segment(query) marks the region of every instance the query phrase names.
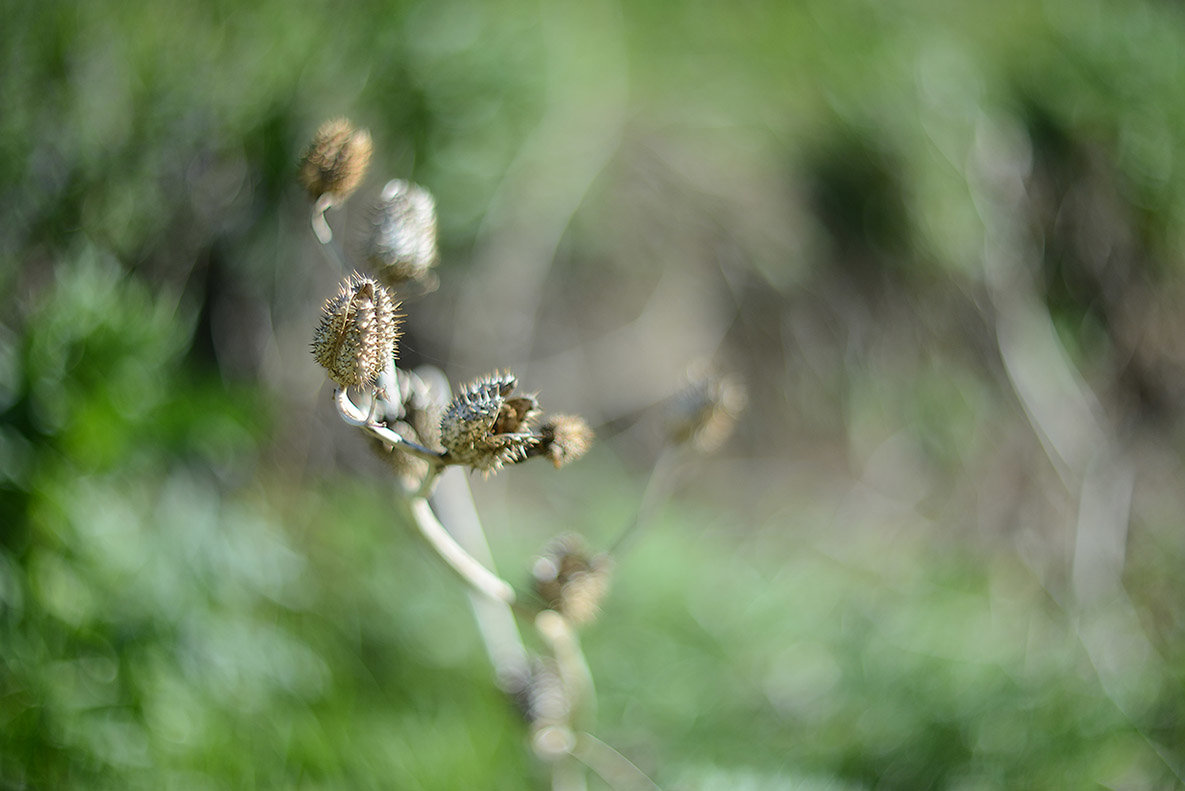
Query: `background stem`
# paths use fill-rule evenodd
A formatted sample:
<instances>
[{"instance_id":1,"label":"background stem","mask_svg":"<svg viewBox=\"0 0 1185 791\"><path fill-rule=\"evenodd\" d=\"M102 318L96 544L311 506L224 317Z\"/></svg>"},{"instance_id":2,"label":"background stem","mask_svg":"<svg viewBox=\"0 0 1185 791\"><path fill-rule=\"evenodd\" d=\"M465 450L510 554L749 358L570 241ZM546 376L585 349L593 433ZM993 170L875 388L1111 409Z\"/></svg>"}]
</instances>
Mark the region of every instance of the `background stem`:
<instances>
[{"instance_id":1,"label":"background stem","mask_svg":"<svg viewBox=\"0 0 1185 791\"><path fill-rule=\"evenodd\" d=\"M529 666L526 651L510 606L507 602L470 592L470 600L482 639L499 685L504 691L515 693L523 688L529 677ZM493 569L493 559L463 471L459 468L449 468L441 474L430 502L459 545L487 568Z\"/></svg>"}]
</instances>

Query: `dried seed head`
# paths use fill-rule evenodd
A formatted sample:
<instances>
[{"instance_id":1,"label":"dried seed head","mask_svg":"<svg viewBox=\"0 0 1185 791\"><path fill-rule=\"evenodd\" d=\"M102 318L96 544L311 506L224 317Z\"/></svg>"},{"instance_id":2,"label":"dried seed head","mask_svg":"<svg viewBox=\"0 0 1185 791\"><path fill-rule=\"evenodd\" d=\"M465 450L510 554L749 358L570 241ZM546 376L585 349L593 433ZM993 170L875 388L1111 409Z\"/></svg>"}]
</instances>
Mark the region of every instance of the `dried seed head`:
<instances>
[{"instance_id":1,"label":"dried seed head","mask_svg":"<svg viewBox=\"0 0 1185 791\"><path fill-rule=\"evenodd\" d=\"M373 386L389 361L395 357L400 317L396 312L398 305L380 283L355 272L340 284L338 293L324 302L320 324L315 332L312 349L316 361L326 369L331 379L342 387Z\"/></svg>"},{"instance_id":2,"label":"dried seed head","mask_svg":"<svg viewBox=\"0 0 1185 791\"><path fill-rule=\"evenodd\" d=\"M531 396L508 398L518 383L514 376L495 374L480 379L467 386L452 400L441 420L441 443L453 460L490 474L505 464L521 460L538 440L530 431L530 421L537 413L537 402Z\"/></svg>"},{"instance_id":3,"label":"dried seed head","mask_svg":"<svg viewBox=\"0 0 1185 791\"><path fill-rule=\"evenodd\" d=\"M427 190L409 182L397 179L386 183L375 210L365 252L366 258L378 278L387 285L394 288L413 280L423 280L438 260L435 200Z\"/></svg>"},{"instance_id":4,"label":"dried seed head","mask_svg":"<svg viewBox=\"0 0 1185 791\"><path fill-rule=\"evenodd\" d=\"M539 444L531 453L549 458L557 469L578 459L585 454L591 445L595 435L588 423L579 415L552 415L541 427Z\"/></svg>"},{"instance_id":5,"label":"dried seed head","mask_svg":"<svg viewBox=\"0 0 1185 791\"><path fill-rule=\"evenodd\" d=\"M573 715L571 693L557 661L551 658L539 658L531 662L528 677L525 684L515 695L516 701L531 730L531 743L536 755L542 760L552 762L570 754L575 745L575 737L570 724Z\"/></svg>"},{"instance_id":6,"label":"dried seed head","mask_svg":"<svg viewBox=\"0 0 1185 791\"><path fill-rule=\"evenodd\" d=\"M611 573L611 562L607 555L591 555L582 539L574 534L554 539L535 562L532 568L534 588L549 608L566 617L574 626L589 622L599 613L600 605L608 591Z\"/></svg>"},{"instance_id":7,"label":"dried seed head","mask_svg":"<svg viewBox=\"0 0 1185 791\"><path fill-rule=\"evenodd\" d=\"M543 727L567 722L570 712L570 705L567 692L555 660L548 658L535 658L530 665L528 678L517 698L517 702L524 717L530 725Z\"/></svg>"},{"instance_id":8,"label":"dried seed head","mask_svg":"<svg viewBox=\"0 0 1185 791\"><path fill-rule=\"evenodd\" d=\"M373 151L371 136L367 130L355 128L351 122L342 117L322 124L302 156L299 173L299 179L311 197L315 200L325 194L332 194L338 202L343 201L358 187L366 173Z\"/></svg>"},{"instance_id":9,"label":"dried seed head","mask_svg":"<svg viewBox=\"0 0 1185 791\"><path fill-rule=\"evenodd\" d=\"M736 377L707 373L692 376L690 383L673 398L668 411L668 435L670 440L677 444L687 443L701 452L709 452L719 447L730 435L737 419L747 403L747 395L744 386Z\"/></svg>"}]
</instances>

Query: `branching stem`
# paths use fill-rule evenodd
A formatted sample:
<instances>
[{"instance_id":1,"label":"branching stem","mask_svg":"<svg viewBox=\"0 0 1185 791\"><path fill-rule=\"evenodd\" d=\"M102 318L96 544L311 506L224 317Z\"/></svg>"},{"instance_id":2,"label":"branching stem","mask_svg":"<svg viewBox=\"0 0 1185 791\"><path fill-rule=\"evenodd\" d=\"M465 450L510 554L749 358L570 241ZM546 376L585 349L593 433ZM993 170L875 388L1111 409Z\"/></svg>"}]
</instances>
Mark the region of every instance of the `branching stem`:
<instances>
[{"instance_id":1,"label":"branching stem","mask_svg":"<svg viewBox=\"0 0 1185 791\"><path fill-rule=\"evenodd\" d=\"M342 388L335 392L335 402L340 416L347 424L362 428L375 437L390 445L419 458L431 462L437 466L443 466L445 454L431 450L408 440L389 428L374 421L368 412L361 409L351 401L346 390Z\"/></svg>"},{"instance_id":2,"label":"branching stem","mask_svg":"<svg viewBox=\"0 0 1185 791\"><path fill-rule=\"evenodd\" d=\"M567 693L571 721L585 727L591 724L595 711L595 689L592 675L575 632L565 617L552 610L545 610L536 616L535 625L539 634L548 647L557 664L564 687Z\"/></svg>"}]
</instances>

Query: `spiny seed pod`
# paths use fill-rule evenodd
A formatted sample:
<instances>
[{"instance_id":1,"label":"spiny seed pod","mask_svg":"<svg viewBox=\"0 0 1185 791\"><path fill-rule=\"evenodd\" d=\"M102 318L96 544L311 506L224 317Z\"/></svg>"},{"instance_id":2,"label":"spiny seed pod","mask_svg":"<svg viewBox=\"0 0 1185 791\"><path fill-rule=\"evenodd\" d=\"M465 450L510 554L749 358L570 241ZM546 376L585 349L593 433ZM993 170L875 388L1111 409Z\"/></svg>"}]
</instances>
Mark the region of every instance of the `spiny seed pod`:
<instances>
[{"instance_id":1,"label":"spiny seed pod","mask_svg":"<svg viewBox=\"0 0 1185 791\"><path fill-rule=\"evenodd\" d=\"M360 184L367 170L373 151L371 136L366 129L356 129L348 119L338 118L322 124L302 156L299 173L299 179L311 197L315 200L326 194L331 194L337 202L344 201Z\"/></svg>"},{"instance_id":2,"label":"spiny seed pod","mask_svg":"<svg viewBox=\"0 0 1185 791\"><path fill-rule=\"evenodd\" d=\"M701 452L709 452L719 447L731 433L737 418L747 404L747 396L744 386L735 377L704 373L697 376L673 398L668 411L668 436L673 443L680 444L687 443Z\"/></svg>"},{"instance_id":3,"label":"spiny seed pod","mask_svg":"<svg viewBox=\"0 0 1185 791\"><path fill-rule=\"evenodd\" d=\"M340 284L338 293L324 302L320 324L315 332L312 349L316 361L326 369L331 379L342 387L373 386L389 361L394 359L401 317L395 312L399 305L381 284L355 272Z\"/></svg>"},{"instance_id":4,"label":"spiny seed pod","mask_svg":"<svg viewBox=\"0 0 1185 791\"><path fill-rule=\"evenodd\" d=\"M378 278L392 289L412 280L423 280L438 259L435 200L427 190L409 182L397 179L386 183L375 210L365 252L366 258Z\"/></svg>"},{"instance_id":5,"label":"spiny seed pod","mask_svg":"<svg viewBox=\"0 0 1185 791\"><path fill-rule=\"evenodd\" d=\"M538 440L531 432L529 422L537 413L537 401L531 396L508 398L518 383L514 376L495 374L480 379L467 386L452 400L441 420L441 443L453 461L489 473L497 470L505 464L521 460Z\"/></svg>"},{"instance_id":6,"label":"spiny seed pod","mask_svg":"<svg viewBox=\"0 0 1185 791\"><path fill-rule=\"evenodd\" d=\"M582 457L590 447L595 435L588 423L579 415L552 415L541 427L539 432L540 442L531 451L531 455L540 455L549 458L557 469Z\"/></svg>"},{"instance_id":7,"label":"spiny seed pod","mask_svg":"<svg viewBox=\"0 0 1185 791\"><path fill-rule=\"evenodd\" d=\"M599 612L601 602L608 591L611 573L611 562L607 555L591 555L582 539L574 534L554 539L536 560L532 568L534 588L549 608L563 615L575 626L592 621Z\"/></svg>"}]
</instances>

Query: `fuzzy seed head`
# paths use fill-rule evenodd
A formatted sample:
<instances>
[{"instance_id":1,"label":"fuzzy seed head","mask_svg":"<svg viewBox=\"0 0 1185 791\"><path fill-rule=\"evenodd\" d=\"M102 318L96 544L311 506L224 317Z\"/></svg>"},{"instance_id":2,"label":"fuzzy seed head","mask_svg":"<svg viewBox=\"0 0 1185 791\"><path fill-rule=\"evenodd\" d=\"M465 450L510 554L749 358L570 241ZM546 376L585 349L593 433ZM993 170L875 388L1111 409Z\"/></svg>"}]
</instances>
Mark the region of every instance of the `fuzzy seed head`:
<instances>
[{"instance_id":1,"label":"fuzzy seed head","mask_svg":"<svg viewBox=\"0 0 1185 791\"><path fill-rule=\"evenodd\" d=\"M373 151L371 136L367 130L355 128L348 119L338 118L324 123L317 131L302 157L300 165L299 178L309 195L315 200L325 194L332 194L339 203L355 191L365 176Z\"/></svg>"},{"instance_id":2,"label":"fuzzy seed head","mask_svg":"<svg viewBox=\"0 0 1185 791\"><path fill-rule=\"evenodd\" d=\"M677 444L688 444L701 452L710 452L721 446L731 433L740 414L747 404L747 394L743 385L736 377L704 373L695 376L673 399L668 410L668 435L671 441Z\"/></svg>"},{"instance_id":3,"label":"fuzzy seed head","mask_svg":"<svg viewBox=\"0 0 1185 791\"><path fill-rule=\"evenodd\" d=\"M600 610L600 605L608 591L611 577L611 563L607 555L591 555L580 536L571 535L560 537L551 542L536 560L532 568L534 588L549 608L561 614L572 624L579 625L593 621Z\"/></svg>"},{"instance_id":4,"label":"fuzzy seed head","mask_svg":"<svg viewBox=\"0 0 1185 791\"><path fill-rule=\"evenodd\" d=\"M324 302L320 324L315 332L312 349L316 361L326 369L330 378L341 387L365 387L374 385L390 360L394 359L401 317L395 312L398 306L385 287L376 281L355 272L340 284L338 293Z\"/></svg>"},{"instance_id":5,"label":"fuzzy seed head","mask_svg":"<svg viewBox=\"0 0 1185 791\"><path fill-rule=\"evenodd\" d=\"M551 416L541 427L539 449L554 465L558 469L582 457L590 447L595 435L588 423L581 416L560 414Z\"/></svg>"},{"instance_id":6,"label":"fuzzy seed head","mask_svg":"<svg viewBox=\"0 0 1185 791\"><path fill-rule=\"evenodd\" d=\"M570 713L570 705L561 674L554 660L547 658L537 658L531 664L527 681L518 702L525 718L532 726L543 727L566 723Z\"/></svg>"},{"instance_id":7,"label":"fuzzy seed head","mask_svg":"<svg viewBox=\"0 0 1185 791\"><path fill-rule=\"evenodd\" d=\"M367 260L378 278L390 287L397 287L410 280L422 280L438 261L436 209L434 198L428 191L407 181L396 179L386 184L375 210L365 252Z\"/></svg>"},{"instance_id":8,"label":"fuzzy seed head","mask_svg":"<svg viewBox=\"0 0 1185 791\"><path fill-rule=\"evenodd\" d=\"M531 396L509 397L518 383L513 375L496 373L469 384L450 403L441 420L441 443L453 460L488 474L499 469L505 464L522 460L538 439L530 430L530 422L538 412L536 400Z\"/></svg>"}]
</instances>

